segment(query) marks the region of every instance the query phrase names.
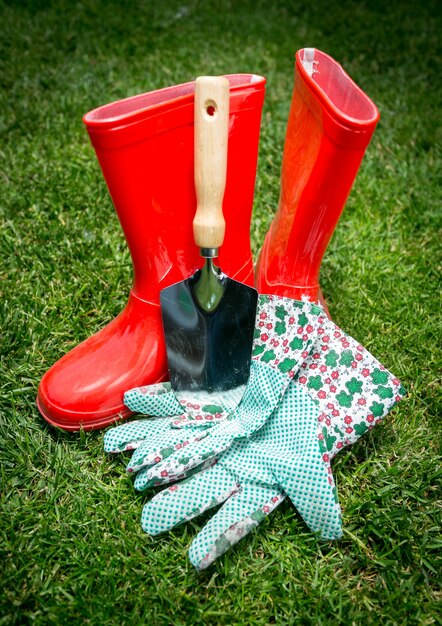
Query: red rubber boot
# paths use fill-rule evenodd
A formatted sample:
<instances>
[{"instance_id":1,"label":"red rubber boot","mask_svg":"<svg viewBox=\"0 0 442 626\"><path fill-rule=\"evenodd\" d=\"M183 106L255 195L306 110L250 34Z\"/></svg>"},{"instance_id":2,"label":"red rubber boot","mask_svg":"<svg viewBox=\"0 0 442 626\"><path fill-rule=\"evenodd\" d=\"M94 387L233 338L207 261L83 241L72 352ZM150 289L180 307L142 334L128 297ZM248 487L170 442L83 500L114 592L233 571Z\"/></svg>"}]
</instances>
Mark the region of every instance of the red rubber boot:
<instances>
[{"instance_id":1,"label":"red rubber boot","mask_svg":"<svg viewBox=\"0 0 442 626\"><path fill-rule=\"evenodd\" d=\"M37 405L42 415L50 424L69 431L99 429L130 414L123 404L123 392L130 388L165 380L167 376L166 357L159 304L159 290L189 276L202 265L198 247L194 244L192 223L196 208L193 166L193 103L194 83L187 83L122 100L96 109L85 115L84 121L96 152L131 253L134 270L134 281L127 306L119 316L99 332L80 344L54 364L44 376L39 387ZM253 285L253 268L250 247L250 222L257 162L260 123L266 79L252 75L230 75L231 88L227 178L223 207L226 224L225 240L220 250L219 262L226 274L248 284Z\"/></svg>"},{"instance_id":2,"label":"red rubber boot","mask_svg":"<svg viewBox=\"0 0 442 626\"><path fill-rule=\"evenodd\" d=\"M331 57L315 49L298 50L296 55L295 82L284 147L279 205L261 251L256 270L256 285L259 292L299 299L306 295L312 301L323 300L319 285L319 272L323 256L339 219L366 149L379 119L379 112L374 104Z\"/></svg>"}]
</instances>

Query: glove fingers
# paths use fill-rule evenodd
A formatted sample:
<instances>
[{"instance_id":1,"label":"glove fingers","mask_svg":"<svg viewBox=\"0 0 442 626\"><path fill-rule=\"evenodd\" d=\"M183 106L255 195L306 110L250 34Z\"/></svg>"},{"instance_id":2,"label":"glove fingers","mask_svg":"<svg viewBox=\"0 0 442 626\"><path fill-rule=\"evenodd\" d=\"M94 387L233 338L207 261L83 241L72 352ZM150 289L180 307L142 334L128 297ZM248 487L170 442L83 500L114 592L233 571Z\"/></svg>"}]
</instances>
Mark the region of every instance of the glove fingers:
<instances>
[{"instance_id":1,"label":"glove fingers","mask_svg":"<svg viewBox=\"0 0 442 626\"><path fill-rule=\"evenodd\" d=\"M138 471L144 467L153 467L152 471L156 476L164 471L163 465L170 456L176 454L184 454L183 450L194 443L202 439L207 435L206 431L200 430L195 433L186 431L174 430L170 427L170 419L156 419L151 420L152 424L151 428L145 434L145 438L143 442L135 451L127 467L127 472L134 472ZM157 464L161 464L161 468L158 472L154 469Z\"/></svg>"},{"instance_id":2,"label":"glove fingers","mask_svg":"<svg viewBox=\"0 0 442 626\"><path fill-rule=\"evenodd\" d=\"M185 441L185 445L183 444L178 450L177 448L164 457L164 461L157 462L146 474L146 488L165 481L170 482L177 479L182 474L187 473L192 469L199 466L209 459L212 459L228 448L234 436L230 433L224 431L223 426L228 423L226 422L219 427L221 428L207 430L197 429L190 431L187 429L169 430L176 437L179 435L181 442ZM170 440L172 435L168 435Z\"/></svg>"},{"instance_id":3,"label":"glove fingers","mask_svg":"<svg viewBox=\"0 0 442 626\"><path fill-rule=\"evenodd\" d=\"M162 419L144 419L125 423L125 424L112 428L106 432L103 440L105 452L114 453L136 449L140 445L149 437L154 435L158 438L163 431L165 433L170 431L170 420Z\"/></svg>"},{"instance_id":4,"label":"glove fingers","mask_svg":"<svg viewBox=\"0 0 442 626\"><path fill-rule=\"evenodd\" d=\"M135 477L134 488L138 491L144 491L149 488L156 487L183 480L195 474L200 473L216 464L218 460L217 458L212 458L207 460L199 466L174 477L165 476L161 476L157 479L153 480L149 478L149 467L145 467L138 471Z\"/></svg>"},{"instance_id":5,"label":"glove fingers","mask_svg":"<svg viewBox=\"0 0 442 626\"><path fill-rule=\"evenodd\" d=\"M245 390L245 385L236 388L232 394L218 393L210 393L202 391L194 392L189 391L185 398L178 400L169 383L162 383L131 389L124 394L124 402L132 411L158 417L178 415L182 416L177 423L178 427L187 425L187 422L206 422L210 425L215 421L222 421L238 405Z\"/></svg>"},{"instance_id":6,"label":"glove fingers","mask_svg":"<svg viewBox=\"0 0 442 626\"><path fill-rule=\"evenodd\" d=\"M319 533L322 539L339 539L342 535L342 526L341 511L338 500L335 486L329 466L323 460L319 451L310 449L303 456L292 462L291 467L275 472L279 483L291 500L309 528L313 531Z\"/></svg>"},{"instance_id":7,"label":"glove fingers","mask_svg":"<svg viewBox=\"0 0 442 626\"><path fill-rule=\"evenodd\" d=\"M151 535L155 535L166 531L183 522L198 516L206 510L223 502L240 487L232 474L216 464L205 471L200 472L180 483L171 486L160 492L144 506L141 521L143 530Z\"/></svg>"},{"instance_id":8,"label":"glove fingers","mask_svg":"<svg viewBox=\"0 0 442 626\"><path fill-rule=\"evenodd\" d=\"M189 559L198 570L204 569L214 562L216 558L224 553L258 525L263 519L281 503L286 496L280 489L257 483L246 483L239 492L232 495L217 513L213 516L196 537L189 548Z\"/></svg>"},{"instance_id":9,"label":"glove fingers","mask_svg":"<svg viewBox=\"0 0 442 626\"><path fill-rule=\"evenodd\" d=\"M213 392L209 392L202 390L185 392L185 397L181 397L184 392L180 392L180 402L184 415L174 423L174 427L183 428L202 424L208 426L223 421L237 406L240 402L246 389L246 385L240 385L227 394L223 391Z\"/></svg>"},{"instance_id":10,"label":"glove fingers","mask_svg":"<svg viewBox=\"0 0 442 626\"><path fill-rule=\"evenodd\" d=\"M127 407L134 412L156 417L160 417L180 415L183 413L183 409L175 395L171 389L170 383L161 383L132 389L124 393L124 402Z\"/></svg>"}]
</instances>

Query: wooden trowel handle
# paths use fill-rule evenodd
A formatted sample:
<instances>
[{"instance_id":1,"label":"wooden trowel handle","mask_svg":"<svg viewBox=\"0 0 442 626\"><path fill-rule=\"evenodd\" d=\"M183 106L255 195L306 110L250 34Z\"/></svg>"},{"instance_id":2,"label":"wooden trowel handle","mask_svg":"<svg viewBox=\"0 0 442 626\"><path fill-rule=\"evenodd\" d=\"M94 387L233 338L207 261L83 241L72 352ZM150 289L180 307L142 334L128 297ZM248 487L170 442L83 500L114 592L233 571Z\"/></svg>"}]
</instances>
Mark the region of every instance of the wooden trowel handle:
<instances>
[{"instance_id":1,"label":"wooden trowel handle","mask_svg":"<svg viewBox=\"0 0 442 626\"><path fill-rule=\"evenodd\" d=\"M217 256L217 250L223 243L225 231L225 222L222 211L222 206L226 180L229 110L229 81L224 77L207 77L196 78L195 89L194 136L195 140L195 168L194 172L197 201L197 209L193 223L193 228L195 243L204 250L204 256Z\"/></svg>"}]
</instances>

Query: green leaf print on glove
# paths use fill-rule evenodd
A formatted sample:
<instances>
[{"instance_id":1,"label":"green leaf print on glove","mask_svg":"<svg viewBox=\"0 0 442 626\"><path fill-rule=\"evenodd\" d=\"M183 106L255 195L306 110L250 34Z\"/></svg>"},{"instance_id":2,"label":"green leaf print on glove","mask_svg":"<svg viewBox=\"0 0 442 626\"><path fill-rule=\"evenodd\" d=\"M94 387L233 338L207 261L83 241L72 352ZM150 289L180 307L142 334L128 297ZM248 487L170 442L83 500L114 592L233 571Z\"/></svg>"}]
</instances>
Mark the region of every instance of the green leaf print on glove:
<instances>
[{"instance_id":1,"label":"green leaf print on glove","mask_svg":"<svg viewBox=\"0 0 442 626\"><path fill-rule=\"evenodd\" d=\"M321 425L319 437L333 457L343 447L352 443L381 420L388 412L406 393L399 380L389 372L361 345L349 336L330 320L318 329L317 344L302 364L292 384L298 382L305 387L308 392L322 409L318 419ZM318 375L323 383L319 391L315 391ZM328 443L336 438L331 450ZM313 378L315 382L313 388L309 383ZM379 382L384 383L381 392Z\"/></svg>"}]
</instances>

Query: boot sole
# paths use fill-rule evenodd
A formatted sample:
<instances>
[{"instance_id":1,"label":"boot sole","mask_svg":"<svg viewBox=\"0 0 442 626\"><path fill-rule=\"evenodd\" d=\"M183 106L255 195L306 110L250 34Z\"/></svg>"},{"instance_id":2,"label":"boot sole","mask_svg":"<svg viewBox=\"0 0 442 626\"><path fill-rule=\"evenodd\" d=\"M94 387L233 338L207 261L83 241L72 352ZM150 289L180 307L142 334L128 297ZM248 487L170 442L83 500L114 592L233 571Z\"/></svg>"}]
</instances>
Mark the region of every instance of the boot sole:
<instances>
[{"instance_id":1,"label":"boot sole","mask_svg":"<svg viewBox=\"0 0 442 626\"><path fill-rule=\"evenodd\" d=\"M43 417L51 426L70 432L77 432L81 430L86 431L90 431L104 428L110 425L123 420L134 413L125 407L117 413L101 418L93 420L82 422L75 424L55 420L47 414L43 408L37 396L36 401L37 408Z\"/></svg>"}]
</instances>

